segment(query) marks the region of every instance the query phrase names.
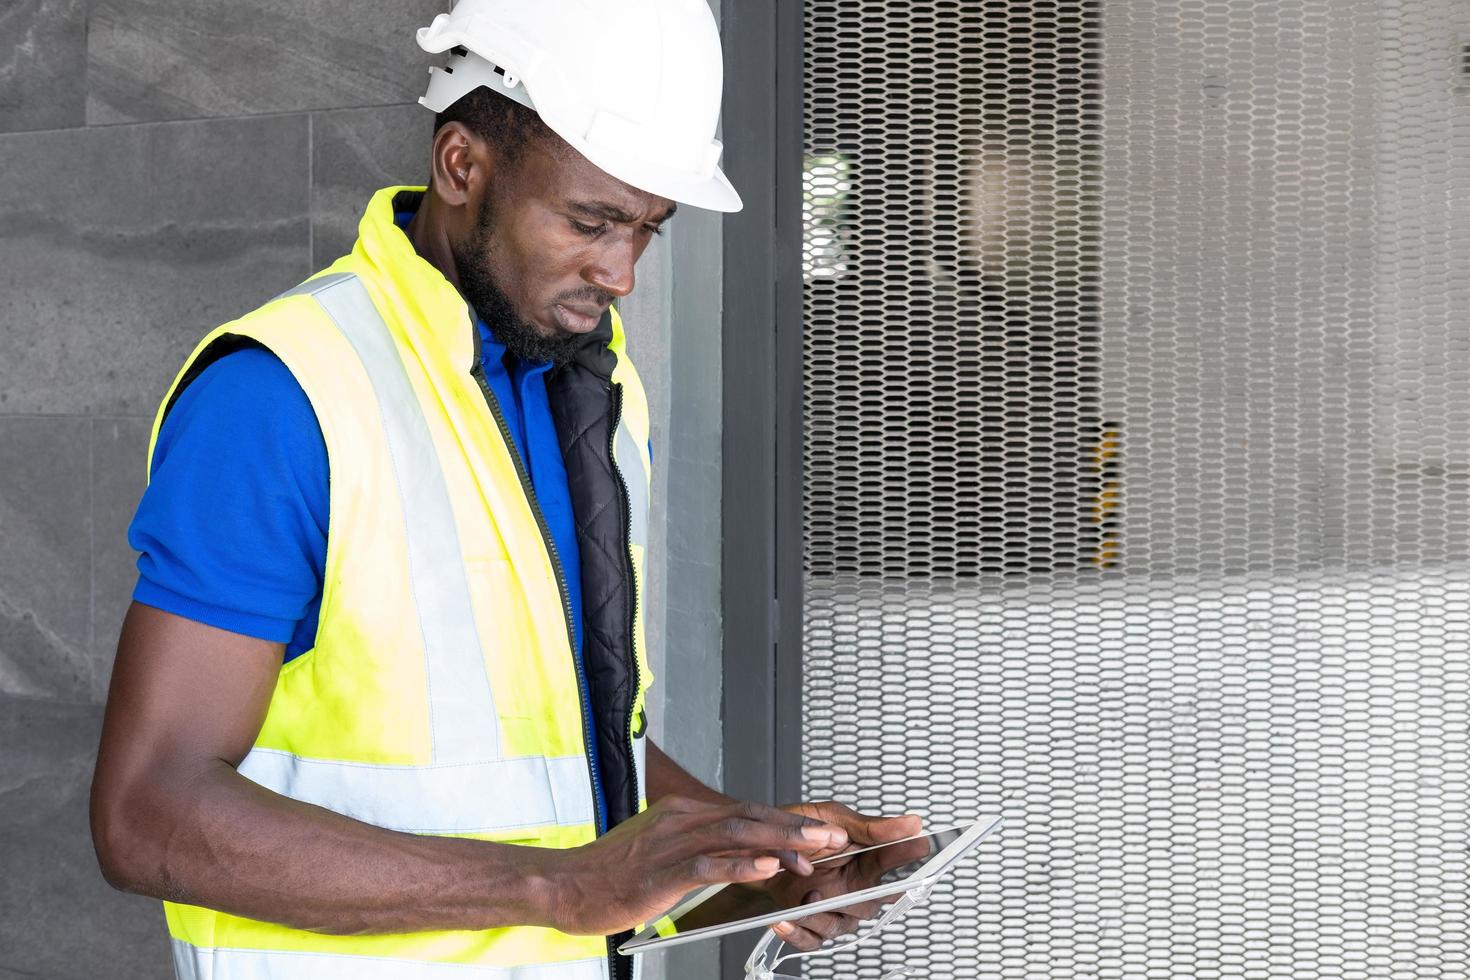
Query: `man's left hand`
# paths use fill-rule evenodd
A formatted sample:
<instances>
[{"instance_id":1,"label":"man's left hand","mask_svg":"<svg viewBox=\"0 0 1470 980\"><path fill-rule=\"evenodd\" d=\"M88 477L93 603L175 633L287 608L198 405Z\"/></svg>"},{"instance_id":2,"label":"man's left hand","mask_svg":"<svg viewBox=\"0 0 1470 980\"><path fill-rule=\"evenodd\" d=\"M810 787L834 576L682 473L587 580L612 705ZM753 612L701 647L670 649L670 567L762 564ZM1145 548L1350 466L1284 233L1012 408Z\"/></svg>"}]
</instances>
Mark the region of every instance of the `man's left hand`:
<instances>
[{"instance_id":1,"label":"man's left hand","mask_svg":"<svg viewBox=\"0 0 1470 980\"><path fill-rule=\"evenodd\" d=\"M778 808L801 815L816 818L844 829L849 839L847 844L831 846L796 859L805 865L807 856L814 860L851 849L890 842L917 835L922 831L922 819L916 814L887 817L864 815L834 800L785 805ZM856 931L862 917L873 914L880 902L872 902L861 906L812 915L797 921L781 921L771 928L789 945L804 951L816 949L825 940ZM825 896L814 890L804 896L803 903L815 902ZM787 880L786 885L799 887L796 880Z\"/></svg>"},{"instance_id":2,"label":"man's left hand","mask_svg":"<svg viewBox=\"0 0 1470 980\"><path fill-rule=\"evenodd\" d=\"M814 860L852 848L884 843L916 835L922 831L922 819L916 814L887 817L862 814L843 804L833 801L823 801L782 805L779 809L814 818L841 827L847 832L849 844L832 846L808 855Z\"/></svg>"}]
</instances>

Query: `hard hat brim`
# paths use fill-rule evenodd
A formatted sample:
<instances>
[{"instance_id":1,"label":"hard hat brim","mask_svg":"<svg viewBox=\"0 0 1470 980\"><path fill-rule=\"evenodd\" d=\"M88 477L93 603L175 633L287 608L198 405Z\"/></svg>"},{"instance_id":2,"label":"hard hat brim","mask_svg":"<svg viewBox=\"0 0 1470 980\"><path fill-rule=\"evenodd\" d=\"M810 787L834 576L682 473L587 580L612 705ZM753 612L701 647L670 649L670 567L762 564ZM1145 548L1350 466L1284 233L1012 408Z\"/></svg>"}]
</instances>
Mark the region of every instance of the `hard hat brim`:
<instances>
[{"instance_id":1,"label":"hard hat brim","mask_svg":"<svg viewBox=\"0 0 1470 980\"><path fill-rule=\"evenodd\" d=\"M670 199L680 204L723 213L740 212L743 208L743 200L718 165L708 177L692 177L679 173L630 162L614 165L599 160L593 152L559 133L559 135L590 162L606 173L641 191Z\"/></svg>"},{"instance_id":2,"label":"hard hat brim","mask_svg":"<svg viewBox=\"0 0 1470 980\"><path fill-rule=\"evenodd\" d=\"M743 201L739 194L721 169L717 167L714 175L718 193L709 204L701 204L691 200L689 205L724 213L735 213L743 210Z\"/></svg>"},{"instance_id":3,"label":"hard hat brim","mask_svg":"<svg viewBox=\"0 0 1470 980\"><path fill-rule=\"evenodd\" d=\"M722 170L717 166L711 178L697 184L691 183L687 189L674 188L664 191L650 187L640 188L683 204L722 213L734 213L743 210L743 201Z\"/></svg>"}]
</instances>

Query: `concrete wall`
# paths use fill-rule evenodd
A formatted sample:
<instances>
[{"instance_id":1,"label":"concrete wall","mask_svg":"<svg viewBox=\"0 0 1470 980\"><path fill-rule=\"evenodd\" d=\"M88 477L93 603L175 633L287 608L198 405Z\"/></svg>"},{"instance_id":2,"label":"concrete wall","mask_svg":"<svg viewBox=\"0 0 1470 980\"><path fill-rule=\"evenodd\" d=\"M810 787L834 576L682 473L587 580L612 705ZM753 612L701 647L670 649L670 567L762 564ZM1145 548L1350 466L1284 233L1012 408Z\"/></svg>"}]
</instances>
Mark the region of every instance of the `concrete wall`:
<instances>
[{"instance_id":1,"label":"concrete wall","mask_svg":"<svg viewBox=\"0 0 1470 980\"><path fill-rule=\"evenodd\" d=\"M448 0L363 0L350 12L321 0L24 0L0 6L0 415L0 882L0 973L45 977L160 977L168 975L166 933L157 903L111 892L96 871L86 827L86 795L116 639L137 573L124 533L142 489L150 417L169 380L198 336L304 278L350 246L358 213L374 187L421 179L432 115L416 105L427 63L411 38ZM623 305L654 409L654 455L660 465L653 542L649 616L657 685L652 706L655 737L705 779L718 780L719 549L718 218L683 214L640 266L638 291ZM671 400L690 423L670 431ZM681 638L672 661L663 653L669 634ZM669 514L679 515L681 533L665 533ZM670 269L690 280L676 289Z\"/></svg>"},{"instance_id":2,"label":"concrete wall","mask_svg":"<svg viewBox=\"0 0 1470 980\"><path fill-rule=\"evenodd\" d=\"M667 545L665 552L664 642L653 645L662 665L650 735L682 766L711 786L722 786L721 460L722 447L721 348L722 218L709 212L684 208L670 227L670 305L668 348L668 404L674 407L667 430L667 452L655 461L663 500ZM718 942L689 944L646 956L651 968L663 968L670 980L718 976Z\"/></svg>"},{"instance_id":3,"label":"concrete wall","mask_svg":"<svg viewBox=\"0 0 1470 980\"><path fill-rule=\"evenodd\" d=\"M630 331L630 348L649 391L653 423L655 475L654 498L661 517L653 522L651 548L664 559L650 566L650 649L656 682L651 694L650 737L691 773L713 787L722 785L721 672L721 351L722 219L717 214L684 207L639 266L637 290L621 305ZM697 943L645 955L645 980L718 976L718 943ZM717 14L720 0L710 0Z\"/></svg>"}]
</instances>

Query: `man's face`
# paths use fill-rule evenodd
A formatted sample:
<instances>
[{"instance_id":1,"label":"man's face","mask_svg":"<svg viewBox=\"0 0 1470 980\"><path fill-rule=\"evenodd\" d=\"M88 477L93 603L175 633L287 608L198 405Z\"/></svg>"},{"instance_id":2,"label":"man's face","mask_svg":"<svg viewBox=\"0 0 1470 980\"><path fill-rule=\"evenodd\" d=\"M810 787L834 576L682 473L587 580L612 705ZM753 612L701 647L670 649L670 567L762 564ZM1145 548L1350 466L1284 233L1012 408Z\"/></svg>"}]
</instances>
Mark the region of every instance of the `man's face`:
<instances>
[{"instance_id":1,"label":"man's face","mask_svg":"<svg viewBox=\"0 0 1470 980\"><path fill-rule=\"evenodd\" d=\"M655 233L676 208L671 201L635 189L600 170L569 147L531 144L515 164L499 166L495 180L481 198L474 230L452 249L465 297L502 344L512 353L528 360L564 362L569 359L579 336L592 330L614 298L625 296L634 288L634 266Z\"/></svg>"}]
</instances>

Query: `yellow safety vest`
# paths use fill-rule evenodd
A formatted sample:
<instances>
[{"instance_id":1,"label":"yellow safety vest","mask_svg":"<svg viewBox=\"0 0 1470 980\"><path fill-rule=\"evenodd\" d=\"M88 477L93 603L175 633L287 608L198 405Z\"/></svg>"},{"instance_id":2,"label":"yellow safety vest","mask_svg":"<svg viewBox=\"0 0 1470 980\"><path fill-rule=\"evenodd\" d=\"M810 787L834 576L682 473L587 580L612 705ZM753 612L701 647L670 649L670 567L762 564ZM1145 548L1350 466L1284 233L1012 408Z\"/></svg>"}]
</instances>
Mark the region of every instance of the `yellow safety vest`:
<instances>
[{"instance_id":1,"label":"yellow safety vest","mask_svg":"<svg viewBox=\"0 0 1470 980\"><path fill-rule=\"evenodd\" d=\"M164 417L182 389L210 363L239 346L262 345L281 359L304 390L320 423L330 462L329 538L315 646L282 667L260 735L238 772L275 792L393 830L561 848L579 846L646 807L643 702L652 677L646 657L641 604L651 466L645 392L625 352L620 317L611 309L569 364L548 374L548 391L566 462L581 553L585 671L575 662L563 570L521 461L479 367L479 338L464 299L394 225L394 212L416 210L425 188L391 187L372 196L353 251L297 287L206 336L186 362L156 415L150 458ZM575 937L538 927L365 936L328 936L185 905L165 903L178 976L195 980L454 978L458 980L625 980L639 971L613 948L624 937ZM592 781L601 775L609 812L600 813ZM588 744L596 738L600 773L590 770Z\"/></svg>"}]
</instances>

